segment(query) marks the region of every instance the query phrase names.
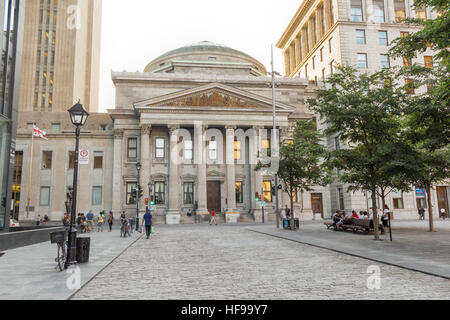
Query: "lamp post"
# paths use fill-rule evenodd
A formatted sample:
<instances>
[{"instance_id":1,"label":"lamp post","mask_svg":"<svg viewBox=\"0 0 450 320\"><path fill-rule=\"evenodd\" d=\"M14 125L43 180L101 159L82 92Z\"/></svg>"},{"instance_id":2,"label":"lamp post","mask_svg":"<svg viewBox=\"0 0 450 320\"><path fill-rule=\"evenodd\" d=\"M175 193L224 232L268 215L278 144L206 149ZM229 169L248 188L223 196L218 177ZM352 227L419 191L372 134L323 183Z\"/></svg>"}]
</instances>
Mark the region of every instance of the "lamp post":
<instances>
[{"instance_id":1,"label":"lamp post","mask_svg":"<svg viewBox=\"0 0 450 320\"><path fill-rule=\"evenodd\" d=\"M153 183L150 181L148 184L149 195L150 201L152 197L152 189Z\"/></svg>"},{"instance_id":2,"label":"lamp post","mask_svg":"<svg viewBox=\"0 0 450 320\"><path fill-rule=\"evenodd\" d=\"M140 162L138 162L136 163L137 175L137 179L136 198L136 231L140 230L139 229L139 203L141 190L140 183L140 173L141 167L142 167Z\"/></svg>"},{"instance_id":3,"label":"lamp post","mask_svg":"<svg viewBox=\"0 0 450 320\"><path fill-rule=\"evenodd\" d=\"M70 227L68 237L68 244L66 262L65 266L66 270L70 265L76 264L76 245L77 231L75 227L75 221L77 201L77 186L78 174L79 152L79 139L80 135L81 127L83 127L89 115L89 114L78 101L78 103L71 107L68 111L70 115L71 120L73 124L76 128L75 133L76 137L75 156L74 164L73 187L72 203L71 210Z\"/></svg>"}]
</instances>

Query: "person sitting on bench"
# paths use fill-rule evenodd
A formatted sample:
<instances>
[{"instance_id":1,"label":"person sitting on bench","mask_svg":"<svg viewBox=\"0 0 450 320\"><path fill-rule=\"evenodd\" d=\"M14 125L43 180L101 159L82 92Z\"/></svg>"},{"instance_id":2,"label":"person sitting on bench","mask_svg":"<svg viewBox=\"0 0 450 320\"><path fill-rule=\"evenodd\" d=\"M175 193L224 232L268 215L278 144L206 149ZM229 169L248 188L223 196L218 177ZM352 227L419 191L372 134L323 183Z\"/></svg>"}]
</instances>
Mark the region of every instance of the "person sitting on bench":
<instances>
[{"instance_id":1,"label":"person sitting on bench","mask_svg":"<svg viewBox=\"0 0 450 320\"><path fill-rule=\"evenodd\" d=\"M333 226L335 230L337 230L339 225L342 224L343 217L340 211L336 211L333 215L332 217L333 219Z\"/></svg>"}]
</instances>

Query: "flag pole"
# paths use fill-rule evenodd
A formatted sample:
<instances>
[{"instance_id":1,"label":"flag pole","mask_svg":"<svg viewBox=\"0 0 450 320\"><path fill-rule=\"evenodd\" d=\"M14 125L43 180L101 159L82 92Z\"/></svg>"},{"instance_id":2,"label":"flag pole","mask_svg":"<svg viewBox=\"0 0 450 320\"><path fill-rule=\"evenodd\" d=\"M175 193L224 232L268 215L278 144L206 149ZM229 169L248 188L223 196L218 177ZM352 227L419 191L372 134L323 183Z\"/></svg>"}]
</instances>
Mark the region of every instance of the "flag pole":
<instances>
[{"instance_id":1,"label":"flag pole","mask_svg":"<svg viewBox=\"0 0 450 320\"><path fill-rule=\"evenodd\" d=\"M27 218L29 218L30 197L30 190L32 179L32 159L33 155L34 139L34 132L35 122L33 122L32 137L31 143L31 147L29 161L30 162L29 167L29 174L27 190L27 206L26 210L27 214Z\"/></svg>"}]
</instances>

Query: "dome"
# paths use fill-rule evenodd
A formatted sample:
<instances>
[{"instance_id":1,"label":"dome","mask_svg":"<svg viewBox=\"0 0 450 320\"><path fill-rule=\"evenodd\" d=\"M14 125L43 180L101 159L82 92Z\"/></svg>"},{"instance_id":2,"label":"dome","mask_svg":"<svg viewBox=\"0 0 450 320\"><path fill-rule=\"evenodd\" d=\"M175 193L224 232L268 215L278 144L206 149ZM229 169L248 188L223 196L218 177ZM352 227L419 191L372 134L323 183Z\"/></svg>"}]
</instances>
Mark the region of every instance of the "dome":
<instances>
[{"instance_id":1,"label":"dome","mask_svg":"<svg viewBox=\"0 0 450 320\"><path fill-rule=\"evenodd\" d=\"M240 51L221 44L219 44L207 41L200 42L184 46L174 50L172 50L156 58L145 67L144 72L159 72L159 70L175 61L191 61L217 64L221 62L229 64L249 64L253 65L253 68L263 75L267 75L267 71L262 63L250 56Z\"/></svg>"}]
</instances>

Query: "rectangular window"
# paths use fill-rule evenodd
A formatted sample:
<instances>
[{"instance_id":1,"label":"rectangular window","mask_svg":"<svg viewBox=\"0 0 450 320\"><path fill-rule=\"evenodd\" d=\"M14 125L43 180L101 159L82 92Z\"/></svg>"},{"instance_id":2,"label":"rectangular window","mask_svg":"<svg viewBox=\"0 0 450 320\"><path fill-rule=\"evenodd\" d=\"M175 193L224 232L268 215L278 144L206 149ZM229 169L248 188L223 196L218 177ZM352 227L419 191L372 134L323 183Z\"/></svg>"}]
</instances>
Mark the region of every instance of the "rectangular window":
<instances>
[{"instance_id":1,"label":"rectangular window","mask_svg":"<svg viewBox=\"0 0 450 320\"><path fill-rule=\"evenodd\" d=\"M305 67L305 78L308 78L308 64L306 64Z\"/></svg>"},{"instance_id":2,"label":"rectangular window","mask_svg":"<svg viewBox=\"0 0 450 320\"><path fill-rule=\"evenodd\" d=\"M322 80L325 80L325 69L326 68L322 69Z\"/></svg>"},{"instance_id":3,"label":"rectangular window","mask_svg":"<svg viewBox=\"0 0 450 320\"><path fill-rule=\"evenodd\" d=\"M234 160L241 160L241 141L238 141L236 137L234 143Z\"/></svg>"},{"instance_id":4,"label":"rectangular window","mask_svg":"<svg viewBox=\"0 0 450 320\"><path fill-rule=\"evenodd\" d=\"M103 167L103 152L94 152L94 169L102 169Z\"/></svg>"},{"instance_id":5,"label":"rectangular window","mask_svg":"<svg viewBox=\"0 0 450 320\"><path fill-rule=\"evenodd\" d=\"M217 141L213 140L210 140L209 143L209 148L208 146L209 152L209 159L212 160L217 160Z\"/></svg>"},{"instance_id":6,"label":"rectangular window","mask_svg":"<svg viewBox=\"0 0 450 320\"><path fill-rule=\"evenodd\" d=\"M336 138L335 136L335 150L339 150L341 149L340 146L340 140L338 135Z\"/></svg>"},{"instance_id":7,"label":"rectangular window","mask_svg":"<svg viewBox=\"0 0 450 320\"><path fill-rule=\"evenodd\" d=\"M262 142L262 149L263 155L265 155L269 156L270 154L271 147L271 143L270 139L263 139Z\"/></svg>"},{"instance_id":8,"label":"rectangular window","mask_svg":"<svg viewBox=\"0 0 450 320\"><path fill-rule=\"evenodd\" d=\"M394 0L394 8L395 18L395 22L400 22L406 18L406 13L405 0Z\"/></svg>"},{"instance_id":9,"label":"rectangular window","mask_svg":"<svg viewBox=\"0 0 450 320\"><path fill-rule=\"evenodd\" d=\"M312 59L312 69L315 70L315 56L313 56Z\"/></svg>"},{"instance_id":10,"label":"rectangular window","mask_svg":"<svg viewBox=\"0 0 450 320\"><path fill-rule=\"evenodd\" d=\"M52 130L60 130L61 125L59 124L61 123L52 123Z\"/></svg>"},{"instance_id":11,"label":"rectangular window","mask_svg":"<svg viewBox=\"0 0 450 320\"><path fill-rule=\"evenodd\" d=\"M341 210L345 210L344 199L344 195L343 188L338 188L338 192L339 208Z\"/></svg>"},{"instance_id":12,"label":"rectangular window","mask_svg":"<svg viewBox=\"0 0 450 320\"><path fill-rule=\"evenodd\" d=\"M163 182L156 182L155 185L155 204L157 204L161 205L165 204L165 183Z\"/></svg>"},{"instance_id":13,"label":"rectangular window","mask_svg":"<svg viewBox=\"0 0 450 320\"><path fill-rule=\"evenodd\" d=\"M366 43L365 30L356 30L356 43L360 45L365 45Z\"/></svg>"},{"instance_id":14,"label":"rectangular window","mask_svg":"<svg viewBox=\"0 0 450 320\"><path fill-rule=\"evenodd\" d=\"M74 169L75 157L75 151L69 151L69 161L68 168L70 169Z\"/></svg>"},{"instance_id":15,"label":"rectangular window","mask_svg":"<svg viewBox=\"0 0 450 320\"><path fill-rule=\"evenodd\" d=\"M126 190L126 204L129 205L135 205L136 203L135 199L133 198L132 197L132 192L133 188L135 191L137 188L137 183L135 182L130 182L126 184L127 189Z\"/></svg>"},{"instance_id":16,"label":"rectangular window","mask_svg":"<svg viewBox=\"0 0 450 320\"><path fill-rule=\"evenodd\" d=\"M426 21L427 19L426 13L426 9L423 7L421 8L416 8L416 13L417 19L420 19Z\"/></svg>"},{"instance_id":17,"label":"rectangular window","mask_svg":"<svg viewBox=\"0 0 450 320\"><path fill-rule=\"evenodd\" d=\"M333 63L334 65L334 61L333 59L330 63L330 73L331 75L334 74L334 67Z\"/></svg>"},{"instance_id":18,"label":"rectangular window","mask_svg":"<svg viewBox=\"0 0 450 320\"><path fill-rule=\"evenodd\" d=\"M194 204L194 183L190 182L186 182L188 183L184 183L184 204L186 204L190 205Z\"/></svg>"},{"instance_id":19,"label":"rectangular window","mask_svg":"<svg viewBox=\"0 0 450 320\"><path fill-rule=\"evenodd\" d=\"M385 21L384 2L384 0L374 0L372 1L373 5L373 19L375 23L384 23Z\"/></svg>"},{"instance_id":20,"label":"rectangular window","mask_svg":"<svg viewBox=\"0 0 450 320\"><path fill-rule=\"evenodd\" d=\"M92 188L92 205L95 206L101 206L102 204L102 188L101 186L97 186Z\"/></svg>"},{"instance_id":21,"label":"rectangular window","mask_svg":"<svg viewBox=\"0 0 450 320\"><path fill-rule=\"evenodd\" d=\"M378 31L379 43L379 45L386 46L388 46L388 36L387 31Z\"/></svg>"},{"instance_id":22,"label":"rectangular window","mask_svg":"<svg viewBox=\"0 0 450 320\"><path fill-rule=\"evenodd\" d=\"M433 67L433 57L431 56L424 56L424 65L427 69L428 68L432 69Z\"/></svg>"},{"instance_id":23,"label":"rectangular window","mask_svg":"<svg viewBox=\"0 0 450 320\"><path fill-rule=\"evenodd\" d=\"M365 53L359 53L357 54L358 62L358 67L363 69L367 69L368 67L367 58L367 54Z\"/></svg>"},{"instance_id":24,"label":"rectangular window","mask_svg":"<svg viewBox=\"0 0 450 320\"><path fill-rule=\"evenodd\" d=\"M363 21L363 15L362 0L351 0L351 21L355 21L359 22Z\"/></svg>"},{"instance_id":25,"label":"rectangular window","mask_svg":"<svg viewBox=\"0 0 450 320\"><path fill-rule=\"evenodd\" d=\"M185 140L184 143L184 159L187 160L192 160L193 158L193 144L191 140Z\"/></svg>"},{"instance_id":26,"label":"rectangular window","mask_svg":"<svg viewBox=\"0 0 450 320\"><path fill-rule=\"evenodd\" d=\"M405 81L409 94L414 94L415 92L414 85L414 81L411 79L405 79Z\"/></svg>"},{"instance_id":27,"label":"rectangular window","mask_svg":"<svg viewBox=\"0 0 450 320\"><path fill-rule=\"evenodd\" d=\"M400 37L403 38L407 37L409 34L409 32L405 32L404 31L400 32Z\"/></svg>"},{"instance_id":28,"label":"rectangular window","mask_svg":"<svg viewBox=\"0 0 450 320\"><path fill-rule=\"evenodd\" d=\"M128 158L132 159L136 159L137 157L137 138L128 138Z\"/></svg>"},{"instance_id":29,"label":"rectangular window","mask_svg":"<svg viewBox=\"0 0 450 320\"><path fill-rule=\"evenodd\" d=\"M385 54L380 54L380 63L382 68L389 68L390 66L390 60L389 55Z\"/></svg>"},{"instance_id":30,"label":"rectangular window","mask_svg":"<svg viewBox=\"0 0 450 320\"><path fill-rule=\"evenodd\" d=\"M235 182L235 187L236 203L243 203L243 183L241 182Z\"/></svg>"},{"instance_id":31,"label":"rectangular window","mask_svg":"<svg viewBox=\"0 0 450 320\"><path fill-rule=\"evenodd\" d=\"M329 53L333 52L332 51L333 43L333 38L330 38L329 41Z\"/></svg>"},{"instance_id":32,"label":"rectangular window","mask_svg":"<svg viewBox=\"0 0 450 320\"><path fill-rule=\"evenodd\" d=\"M392 193L393 205L394 209L402 209L404 208L403 199L403 194L400 190L400 192L396 191L392 191Z\"/></svg>"},{"instance_id":33,"label":"rectangular window","mask_svg":"<svg viewBox=\"0 0 450 320\"><path fill-rule=\"evenodd\" d=\"M323 48L324 47L320 48L320 61L323 62Z\"/></svg>"},{"instance_id":34,"label":"rectangular window","mask_svg":"<svg viewBox=\"0 0 450 320\"><path fill-rule=\"evenodd\" d=\"M41 187L40 190L40 206L42 206L46 207L50 206L50 187Z\"/></svg>"},{"instance_id":35,"label":"rectangular window","mask_svg":"<svg viewBox=\"0 0 450 320\"><path fill-rule=\"evenodd\" d=\"M271 186L272 184L270 180L263 182L263 191L264 201L267 202L272 202L272 197Z\"/></svg>"},{"instance_id":36,"label":"rectangular window","mask_svg":"<svg viewBox=\"0 0 450 320\"><path fill-rule=\"evenodd\" d=\"M53 152L51 151L43 151L42 160L42 169L52 169L52 156Z\"/></svg>"},{"instance_id":37,"label":"rectangular window","mask_svg":"<svg viewBox=\"0 0 450 320\"><path fill-rule=\"evenodd\" d=\"M161 159L161 158L165 158L165 138L156 138L155 141L155 157Z\"/></svg>"}]
</instances>

